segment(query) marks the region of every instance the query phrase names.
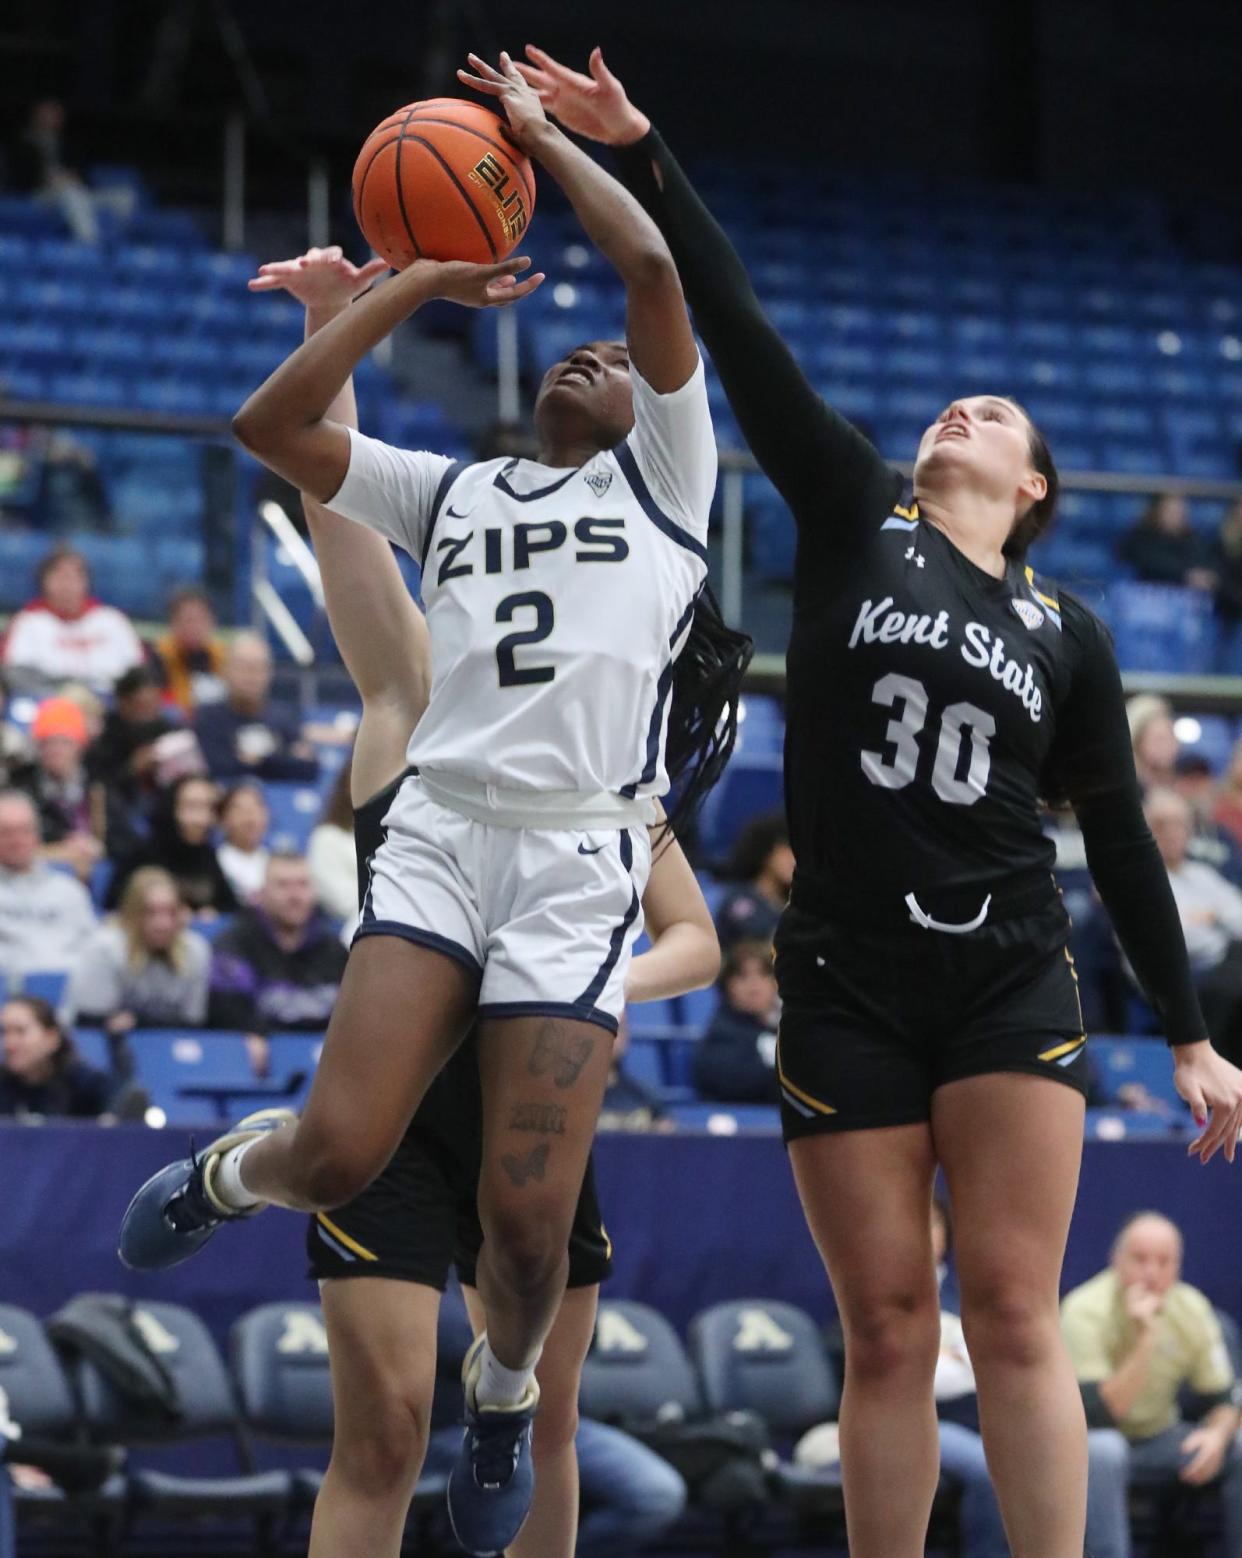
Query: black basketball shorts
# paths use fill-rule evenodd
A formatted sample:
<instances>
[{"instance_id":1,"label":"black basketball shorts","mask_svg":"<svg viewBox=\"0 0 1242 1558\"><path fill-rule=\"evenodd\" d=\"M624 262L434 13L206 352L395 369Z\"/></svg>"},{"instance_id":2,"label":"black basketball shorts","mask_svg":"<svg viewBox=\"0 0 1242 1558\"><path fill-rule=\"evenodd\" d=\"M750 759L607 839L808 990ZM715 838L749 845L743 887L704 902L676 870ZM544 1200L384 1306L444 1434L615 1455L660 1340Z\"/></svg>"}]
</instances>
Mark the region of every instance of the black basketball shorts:
<instances>
[{"instance_id":1,"label":"black basketball shorts","mask_svg":"<svg viewBox=\"0 0 1242 1558\"><path fill-rule=\"evenodd\" d=\"M1022 1072L1054 1079L1087 1092L1086 1038L1073 963L1066 944L1068 919L1058 896L1035 912L959 935L907 925L877 928L826 920L793 906L786 911L776 936L776 968L783 1004L776 1055L785 1141L824 1132L883 1127L929 1120L932 1092L948 1082L994 1072Z\"/></svg>"},{"instance_id":2,"label":"black basketball shorts","mask_svg":"<svg viewBox=\"0 0 1242 1558\"><path fill-rule=\"evenodd\" d=\"M473 1035L469 1037L430 1088L392 1160L378 1178L347 1206L309 1219L307 1246L311 1278L384 1277L419 1283L443 1291L451 1265L463 1285L476 1286L476 1262L484 1238L476 1207L482 1150L481 1109ZM611 1245L601 1219L590 1160L569 1238L569 1287L589 1287L605 1280L611 1271Z\"/></svg>"}]
</instances>

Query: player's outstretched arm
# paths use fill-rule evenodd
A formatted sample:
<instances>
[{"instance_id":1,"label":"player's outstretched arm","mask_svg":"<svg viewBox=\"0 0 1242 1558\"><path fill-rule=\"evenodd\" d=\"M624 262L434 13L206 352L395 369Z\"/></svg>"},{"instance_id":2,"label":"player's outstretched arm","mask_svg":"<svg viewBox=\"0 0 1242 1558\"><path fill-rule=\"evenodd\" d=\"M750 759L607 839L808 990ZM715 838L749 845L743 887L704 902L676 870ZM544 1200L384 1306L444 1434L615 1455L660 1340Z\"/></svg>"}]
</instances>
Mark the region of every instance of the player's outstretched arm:
<instances>
[{"instance_id":1,"label":"player's outstretched arm","mask_svg":"<svg viewBox=\"0 0 1242 1558\"><path fill-rule=\"evenodd\" d=\"M887 508L897 484L875 448L848 421L825 405L764 313L739 255L647 118L631 104L620 81L608 69L598 48L591 55L588 75L571 70L540 49L527 46L528 61L515 67L538 92L546 110L570 130L615 148L622 180L649 212L670 246L698 329L710 353L740 427L757 460L789 504L797 520L823 532L826 518Z\"/></svg>"},{"instance_id":2,"label":"player's outstretched arm","mask_svg":"<svg viewBox=\"0 0 1242 1558\"><path fill-rule=\"evenodd\" d=\"M473 54L468 57L477 74L459 70L459 80L498 100L507 115L513 139L555 179L565 193L589 238L616 269L627 290L627 343L635 369L658 394L676 392L691 378L699 360L679 277L667 243L635 197L548 121L535 89L529 86L507 54L501 53L498 71Z\"/></svg>"},{"instance_id":3,"label":"player's outstretched arm","mask_svg":"<svg viewBox=\"0 0 1242 1558\"><path fill-rule=\"evenodd\" d=\"M1209 1041L1191 974L1183 931L1167 872L1145 818L1135 771L1119 671L1105 629L1077 601L1062 595L1063 631L1076 663L1069 691L1056 711L1056 734L1050 773L1053 788L1069 795L1082 830L1088 866L1123 950L1160 1019L1173 1052L1174 1082L1202 1130L1189 1149L1205 1162L1220 1149L1232 1163L1242 1125L1242 1073L1216 1052Z\"/></svg>"},{"instance_id":4,"label":"player's outstretched arm","mask_svg":"<svg viewBox=\"0 0 1242 1558\"><path fill-rule=\"evenodd\" d=\"M652 830L656 852L642 902L647 932L652 944L649 950L632 959L626 982L626 1002L633 1003L667 998L706 986L714 981L720 969L720 949L715 927L693 870L676 840L662 829Z\"/></svg>"},{"instance_id":5,"label":"player's outstretched arm","mask_svg":"<svg viewBox=\"0 0 1242 1558\"><path fill-rule=\"evenodd\" d=\"M387 539L334 513L303 491L303 506L320 569L329 624L347 669L363 701L363 713L353 757L351 776L355 804L360 804L389 784L403 769L409 737L427 704L431 677L430 646L425 618L409 593ZM311 250L296 259L264 264L249 285L253 292L284 290L305 305L307 339L342 313L388 269L381 259L356 268L336 246ZM327 410L326 419L345 427L359 427L351 377Z\"/></svg>"},{"instance_id":6,"label":"player's outstretched arm","mask_svg":"<svg viewBox=\"0 0 1242 1558\"><path fill-rule=\"evenodd\" d=\"M375 288L300 346L248 399L232 421L234 436L262 463L317 500L325 503L337 493L350 465L349 430L326 415L359 361L405 319L430 300L440 298L472 307L496 306L528 295L544 278L539 274L517 280L531 265L527 258L511 258L496 265L418 260L384 286Z\"/></svg>"}]
</instances>

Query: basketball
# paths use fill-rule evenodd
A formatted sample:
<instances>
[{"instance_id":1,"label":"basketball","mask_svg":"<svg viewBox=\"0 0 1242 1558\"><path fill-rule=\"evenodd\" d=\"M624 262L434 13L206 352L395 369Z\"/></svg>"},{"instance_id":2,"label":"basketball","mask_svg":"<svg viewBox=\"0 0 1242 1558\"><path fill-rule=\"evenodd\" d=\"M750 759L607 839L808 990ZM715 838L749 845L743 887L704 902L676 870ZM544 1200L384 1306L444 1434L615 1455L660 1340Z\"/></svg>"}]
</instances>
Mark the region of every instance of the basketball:
<instances>
[{"instance_id":1,"label":"basketball","mask_svg":"<svg viewBox=\"0 0 1242 1558\"><path fill-rule=\"evenodd\" d=\"M513 145L502 119L478 104L455 98L439 98L408 104L385 119L365 140L351 176L355 217L372 249L398 271L419 258L495 263L509 256L529 224L536 197L531 161Z\"/></svg>"}]
</instances>

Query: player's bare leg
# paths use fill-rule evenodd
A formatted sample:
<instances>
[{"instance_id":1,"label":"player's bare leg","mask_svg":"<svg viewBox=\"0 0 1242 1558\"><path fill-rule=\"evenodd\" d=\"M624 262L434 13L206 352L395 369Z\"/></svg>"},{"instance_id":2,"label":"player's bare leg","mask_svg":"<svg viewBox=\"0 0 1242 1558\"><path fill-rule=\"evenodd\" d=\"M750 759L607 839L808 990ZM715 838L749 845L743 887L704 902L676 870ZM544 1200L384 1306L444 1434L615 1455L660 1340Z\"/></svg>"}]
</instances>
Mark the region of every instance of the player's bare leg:
<instances>
[{"instance_id":1,"label":"player's bare leg","mask_svg":"<svg viewBox=\"0 0 1242 1558\"><path fill-rule=\"evenodd\" d=\"M1060 1330L1059 1285L1066 1240L1078 1183L1085 1104L1079 1092L1055 1080L1019 1074L992 1074L944 1085L933 1096L933 1134L948 1183L954 1218L956 1263L961 1287L963 1328L975 1373L985 1450L1014 1558L1081 1558L1084 1539L1087 1466L1086 1426L1081 1396Z\"/></svg>"},{"instance_id":2,"label":"player's bare leg","mask_svg":"<svg viewBox=\"0 0 1242 1558\"><path fill-rule=\"evenodd\" d=\"M539 1016L485 1021L480 1024L479 1051L484 1113L483 1154L478 1207L485 1237L478 1264L478 1292L483 1303L490 1346L500 1363L514 1371L533 1367L562 1302L568 1266L567 1246L610 1066L612 1039L601 1026L557 1017Z\"/></svg>"},{"instance_id":3,"label":"player's bare leg","mask_svg":"<svg viewBox=\"0 0 1242 1558\"><path fill-rule=\"evenodd\" d=\"M540 1393L534 1370L565 1293L568 1270L567 1246L610 1065L611 1035L598 1025L552 1015L484 1020L479 1027L479 1058L483 1105L483 1145L478 1208L485 1239L476 1266L486 1329L468 1354L463 1368L467 1430L449 1481L449 1513L457 1539L471 1553L495 1553L513 1545L529 1513L535 1485L530 1436Z\"/></svg>"},{"instance_id":4,"label":"player's bare leg","mask_svg":"<svg viewBox=\"0 0 1242 1558\"><path fill-rule=\"evenodd\" d=\"M421 1284L382 1278L333 1279L320 1284L324 1318L328 1334L335 1422L331 1460L315 1506L308 1558L336 1558L355 1552L371 1558L398 1558L411 1497L425 1457L435 1376L439 1291Z\"/></svg>"},{"instance_id":5,"label":"player's bare leg","mask_svg":"<svg viewBox=\"0 0 1242 1558\"><path fill-rule=\"evenodd\" d=\"M351 952L306 1107L294 1128L271 1134L247 1150L240 1173L246 1190L260 1201L309 1212L339 1207L361 1192L388 1162L429 1084L462 1041L477 998L477 982L456 960L394 936L370 936L358 941Z\"/></svg>"},{"instance_id":6,"label":"player's bare leg","mask_svg":"<svg viewBox=\"0 0 1242 1558\"><path fill-rule=\"evenodd\" d=\"M924 1124L808 1136L790 1142L790 1158L806 1218L832 1282L845 1333L846 1369L840 1416L841 1455L849 1546L852 1558L922 1558L930 1512L939 1477L939 1454L933 1383L940 1338L938 1293L930 1237L930 1206L935 1167L930 1129Z\"/></svg>"},{"instance_id":7,"label":"player's bare leg","mask_svg":"<svg viewBox=\"0 0 1242 1558\"><path fill-rule=\"evenodd\" d=\"M540 1408L534 1424L532 1450L535 1473L535 1493L529 1516L517 1539L508 1547L508 1558L574 1558L579 1516L579 1484L575 1439L578 1423L578 1399L581 1370L594 1333L599 1288L594 1286L567 1290L535 1371L540 1385ZM481 1298L475 1289L463 1289L476 1334L483 1329L484 1312Z\"/></svg>"}]
</instances>

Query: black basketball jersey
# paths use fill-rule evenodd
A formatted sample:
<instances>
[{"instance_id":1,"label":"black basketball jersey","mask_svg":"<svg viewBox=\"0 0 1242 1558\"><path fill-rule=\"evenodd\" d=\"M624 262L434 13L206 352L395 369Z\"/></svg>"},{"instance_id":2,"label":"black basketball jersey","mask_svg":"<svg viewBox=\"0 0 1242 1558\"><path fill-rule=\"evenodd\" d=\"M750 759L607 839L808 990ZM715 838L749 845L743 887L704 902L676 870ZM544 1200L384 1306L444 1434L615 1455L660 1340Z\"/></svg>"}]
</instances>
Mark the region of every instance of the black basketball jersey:
<instances>
[{"instance_id":1,"label":"black basketball jersey","mask_svg":"<svg viewBox=\"0 0 1242 1558\"><path fill-rule=\"evenodd\" d=\"M1051 892L1052 849L1041 835L1039 795L1069 799L1082 828L1090 869L1125 950L1174 1043L1196 1043L1205 1034L1168 878L1142 814L1119 675L1108 634L1085 607L1014 563L1000 580L977 568L914 509L899 510L900 482L866 438L820 398L764 312L740 258L655 130L618 152L621 174L667 238L700 333L754 457L788 503L798 529L793 628L787 663L786 797L796 866L794 897L818 912L861 916L871 907L900 921L970 923L991 894L1021 899L1023 883Z\"/></svg>"},{"instance_id":2,"label":"black basketball jersey","mask_svg":"<svg viewBox=\"0 0 1242 1558\"><path fill-rule=\"evenodd\" d=\"M824 516L839 532L806 547L788 662L787 806L804 899L813 893L847 915L872 908L917 913L909 898L933 918L959 918L959 908L1042 872L1049 896L1054 851L1041 826L1040 803L1055 765L1060 713L1087 651L1099 655L1104 636L1088 612L1016 561L997 579L975 565L913 507L893 506L886 513Z\"/></svg>"}]
</instances>

